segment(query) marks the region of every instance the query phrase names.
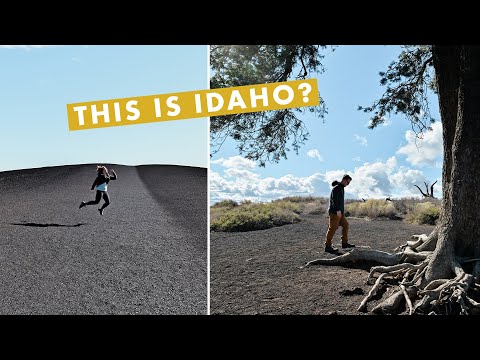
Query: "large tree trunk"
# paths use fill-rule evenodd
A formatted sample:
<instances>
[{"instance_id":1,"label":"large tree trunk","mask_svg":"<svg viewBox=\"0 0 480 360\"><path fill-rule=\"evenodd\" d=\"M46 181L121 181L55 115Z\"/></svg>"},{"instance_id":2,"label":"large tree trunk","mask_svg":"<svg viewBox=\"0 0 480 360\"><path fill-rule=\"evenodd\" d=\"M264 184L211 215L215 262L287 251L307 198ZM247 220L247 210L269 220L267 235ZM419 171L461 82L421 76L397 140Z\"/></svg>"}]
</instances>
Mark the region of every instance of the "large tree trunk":
<instances>
[{"instance_id":1,"label":"large tree trunk","mask_svg":"<svg viewBox=\"0 0 480 360\"><path fill-rule=\"evenodd\" d=\"M477 188L477 182L480 176L480 47L448 47L434 46L433 51L443 129L444 153L444 159L442 179L443 193L442 216L440 220L438 242L430 263L427 269L424 284L436 279L452 277L455 270L456 258L476 258L480 256L480 218L478 206L480 202L480 193Z\"/></svg>"},{"instance_id":2,"label":"large tree trunk","mask_svg":"<svg viewBox=\"0 0 480 360\"><path fill-rule=\"evenodd\" d=\"M400 290L374 309L384 313L394 311L405 297L410 313L431 313L464 314L480 312L480 303L473 299L472 294L480 298L480 285L474 285L474 281L480 284L480 212L477 207L480 203L480 193L477 189L477 183L480 178L480 47L462 46L451 47L435 45L432 49L443 129L444 160L442 174L443 190L442 211L438 225L430 236L422 235L414 235L415 241L410 241L398 248L399 252L392 254L371 250L366 251L359 249L333 259L319 259L310 262L306 265L338 265L362 261L373 261L388 266L378 266L371 269L367 282L377 273L382 273L374 285L374 290L389 285L383 280L388 277L399 285ZM360 305L359 311L366 311L366 303L372 297L373 289ZM413 307L411 297L418 301Z\"/></svg>"}]
</instances>

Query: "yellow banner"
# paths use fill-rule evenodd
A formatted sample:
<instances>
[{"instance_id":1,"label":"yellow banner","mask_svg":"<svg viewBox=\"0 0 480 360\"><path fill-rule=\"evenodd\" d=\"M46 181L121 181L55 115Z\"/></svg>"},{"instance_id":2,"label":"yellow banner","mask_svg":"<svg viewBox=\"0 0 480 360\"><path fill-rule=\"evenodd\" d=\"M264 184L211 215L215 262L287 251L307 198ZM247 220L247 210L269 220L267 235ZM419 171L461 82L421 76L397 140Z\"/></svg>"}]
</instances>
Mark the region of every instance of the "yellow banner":
<instances>
[{"instance_id":1,"label":"yellow banner","mask_svg":"<svg viewBox=\"0 0 480 360\"><path fill-rule=\"evenodd\" d=\"M107 127L187 119L280 109L314 106L319 104L318 88L316 79L308 79L283 82L204 90L116 99L67 104L68 123L70 131Z\"/></svg>"}]
</instances>

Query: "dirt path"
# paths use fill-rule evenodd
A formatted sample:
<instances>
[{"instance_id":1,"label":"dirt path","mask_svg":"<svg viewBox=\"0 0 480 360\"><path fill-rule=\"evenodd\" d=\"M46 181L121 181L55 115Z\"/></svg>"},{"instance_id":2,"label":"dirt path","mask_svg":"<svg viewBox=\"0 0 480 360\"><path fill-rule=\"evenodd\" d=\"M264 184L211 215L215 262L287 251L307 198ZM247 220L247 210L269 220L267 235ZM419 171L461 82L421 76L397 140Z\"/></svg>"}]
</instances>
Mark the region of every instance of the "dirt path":
<instances>
[{"instance_id":1,"label":"dirt path","mask_svg":"<svg viewBox=\"0 0 480 360\"><path fill-rule=\"evenodd\" d=\"M343 296L338 293L344 289L362 288L366 295L370 288L365 282L369 272L364 270L317 266L304 269L299 268L307 262L319 257L334 257L323 252L324 235L327 229L327 219L322 215L304 217L301 223L259 231L239 233L211 233L211 314L328 314L335 311L339 314L358 314L357 309L364 295ZM429 233L434 226L420 226L393 220L378 220L372 221L350 218L351 242L357 245L369 246L380 250L389 251L402 244L413 234ZM334 237L334 245L340 245L340 228ZM372 300L368 306L369 311L377 302Z\"/></svg>"}]
</instances>

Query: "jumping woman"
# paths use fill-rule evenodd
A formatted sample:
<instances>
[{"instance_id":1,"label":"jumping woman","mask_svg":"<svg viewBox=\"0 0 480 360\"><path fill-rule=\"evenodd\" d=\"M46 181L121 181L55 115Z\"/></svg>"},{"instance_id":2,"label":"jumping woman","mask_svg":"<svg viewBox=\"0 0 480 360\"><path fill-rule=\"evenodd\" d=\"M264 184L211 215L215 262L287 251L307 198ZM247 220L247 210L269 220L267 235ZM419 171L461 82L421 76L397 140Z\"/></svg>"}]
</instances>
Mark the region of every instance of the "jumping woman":
<instances>
[{"instance_id":1,"label":"jumping woman","mask_svg":"<svg viewBox=\"0 0 480 360\"><path fill-rule=\"evenodd\" d=\"M107 187L110 180L117 180L117 175L113 169L111 170L112 174L111 177L108 172L108 169L104 166L97 165L97 177L92 185L91 190L93 191L96 186L96 196L94 200L88 202L82 201L79 208L81 208L87 205L95 205L99 203L103 196L104 203L100 209L98 210L102 216L104 210L110 203L110 199L107 191Z\"/></svg>"}]
</instances>

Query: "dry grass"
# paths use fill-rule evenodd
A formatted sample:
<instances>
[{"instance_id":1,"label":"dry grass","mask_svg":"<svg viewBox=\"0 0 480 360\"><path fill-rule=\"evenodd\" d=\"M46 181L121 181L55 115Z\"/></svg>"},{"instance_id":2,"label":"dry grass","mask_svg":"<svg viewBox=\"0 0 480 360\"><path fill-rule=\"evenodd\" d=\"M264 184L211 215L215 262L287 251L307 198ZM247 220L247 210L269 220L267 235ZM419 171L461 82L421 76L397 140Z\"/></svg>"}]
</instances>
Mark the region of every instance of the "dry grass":
<instances>
[{"instance_id":1,"label":"dry grass","mask_svg":"<svg viewBox=\"0 0 480 360\"><path fill-rule=\"evenodd\" d=\"M210 216L211 222L215 221L219 216L225 213L234 208L239 206L240 205L236 202L232 200L224 200L215 204L210 207Z\"/></svg>"},{"instance_id":2,"label":"dry grass","mask_svg":"<svg viewBox=\"0 0 480 360\"><path fill-rule=\"evenodd\" d=\"M406 213L405 220L411 223L418 224L424 224L435 225L439 218L440 214L440 207L438 202L429 201L423 202L412 205L414 206Z\"/></svg>"},{"instance_id":3,"label":"dry grass","mask_svg":"<svg viewBox=\"0 0 480 360\"><path fill-rule=\"evenodd\" d=\"M373 219L381 217L393 218L397 218L397 210L392 202L376 199L370 199L365 202L361 201L359 202L353 202L345 205L345 210L350 216L363 217L367 217Z\"/></svg>"},{"instance_id":4,"label":"dry grass","mask_svg":"<svg viewBox=\"0 0 480 360\"><path fill-rule=\"evenodd\" d=\"M214 214L211 218L211 231L217 231L234 232L260 230L282 225L295 223L300 221L299 213L301 213L301 206L297 204L286 201L278 201L273 203L263 204L250 203L241 205L227 209L225 207L221 208L215 208Z\"/></svg>"},{"instance_id":5,"label":"dry grass","mask_svg":"<svg viewBox=\"0 0 480 360\"><path fill-rule=\"evenodd\" d=\"M248 231L265 229L301 221L300 214L315 215L326 215L329 200L327 198L294 196L276 200L269 203L254 203L250 201L237 202L230 200L225 200L215 204L210 208L211 222L211 231ZM391 201L376 199L370 199L366 201L361 201L348 199L345 206L346 216L365 217L372 219L381 218L400 219L417 224L435 224L439 216L441 203L439 199L431 199L402 198Z\"/></svg>"}]
</instances>

